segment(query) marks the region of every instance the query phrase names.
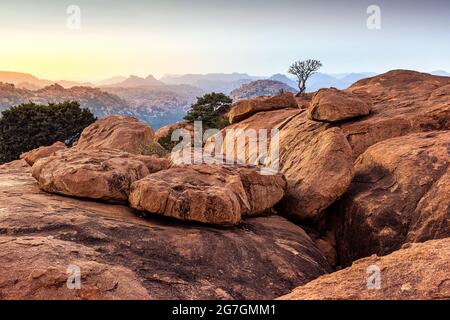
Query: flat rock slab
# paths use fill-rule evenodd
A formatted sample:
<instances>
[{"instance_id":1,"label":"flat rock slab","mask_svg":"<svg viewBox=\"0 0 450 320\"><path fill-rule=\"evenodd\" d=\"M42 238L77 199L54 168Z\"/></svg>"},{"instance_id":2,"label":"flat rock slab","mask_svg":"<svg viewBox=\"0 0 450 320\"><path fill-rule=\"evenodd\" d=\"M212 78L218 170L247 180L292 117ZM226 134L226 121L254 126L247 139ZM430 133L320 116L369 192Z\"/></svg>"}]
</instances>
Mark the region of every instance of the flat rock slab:
<instances>
[{"instance_id":1,"label":"flat rock slab","mask_svg":"<svg viewBox=\"0 0 450 320\"><path fill-rule=\"evenodd\" d=\"M153 129L143 122L129 116L115 115L102 118L84 129L76 145L76 147L82 150L87 150L107 148L117 149L123 151L136 154L141 147L152 143L154 135Z\"/></svg>"},{"instance_id":2,"label":"flat rock slab","mask_svg":"<svg viewBox=\"0 0 450 320\"><path fill-rule=\"evenodd\" d=\"M117 277L115 273L111 276L120 286L101 286L111 290L110 294L102 290L96 291L104 297L131 298L122 291L122 279L131 279L130 287L135 285L134 278L145 288L151 299L271 299L286 294L295 288L331 270L326 260L306 233L299 227L278 216L250 218L238 227L225 229L180 224L161 219L140 219L133 210L128 207L59 196L40 191L31 175L18 163L0 167L0 229L3 237L53 237L58 242L46 245L31 257L28 246L0 244L0 252L13 250L27 257L26 264L39 265L41 269L52 268L60 262L66 271L68 261L91 261L103 266L114 266L121 269L121 274L125 274L125 270L132 270L134 277ZM5 280L0 290L0 296L6 298L5 292L17 292L14 282L18 279L16 274L3 273L0 277ZM76 297L63 294L66 289L66 281L56 283L52 290L46 290L46 299L57 298L71 299ZM23 260L17 259L6 260L2 258L0 262L0 270L25 268ZM25 278L26 273L20 273L19 282L30 288L41 287L41 279L31 277ZM62 246L55 255L37 254L54 246ZM33 298L34 294L24 290L21 298ZM82 277L81 288L87 279ZM88 250L96 253L87 255ZM81 267L82 276L86 269Z\"/></svg>"},{"instance_id":3,"label":"flat rock slab","mask_svg":"<svg viewBox=\"0 0 450 320\"><path fill-rule=\"evenodd\" d=\"M294 96L292 93L285 93L280 95L269 97L260 97L240 100L236 102L232 105L228 115L230 123L235 123L243 120L248 118L258 112L266 111L289 108L298 108L298 106Z\"/></svg>"},{"instance_id":4,"label":"flat rock slab","mask_svg":"<svg viewBox=\"0 0 450 320\"><path fill-rule=\"evenodd\" d=\"M352 93L343 91L333 88L321 89L314 95L308 109L308 118L311 120L323 122L338 122L343 121L357 117L365 116L370 114L371 108L370 104Z\"/></svg>"},{"instance_id":5,"label":"flat rock slab","mask_svg":"<svg viewBox=\"0 0 450 320\"><path fill-rule=\"evenodd\" d=\"M384 255L400 248L404 243L419 242L439 238L450 237L450 184L449 153L450 131L433 131L435 132L417 133L385 140L370 147L357 159L355 177L348 192L336 205L339 221L336 228L338 250L342 262L346 265L359 258L373 254Z\"/></svg>"},{"instance_id":6,"label":"flat rock slab","mask_svg":"<svg viewBox=\"0 0 450 320\"><path fill-rule=\"evenodd\" d=\"M53 237L31 236L14 237L0 236L0 263L2 272L0 274L0 298L10 300L31 299L43 300L52 299L62 300L95 299L149 299L150 296L147 291L136 278L135 274L129 269L119 266L96 262L95 257L99 255L94 249L79 244L55 239ZM76 287L76 276L79 271L80 287ZM68 272L73 277L69 279Z\"/></svg>"},{"instance_id":7,"label":"flat rock slab","mask_svg":"<svg viewBox=\"0 0 450 320\"><path fill-rule=\"evenodd\" d=\"M259 214L271 209L283 197L286 184L282 174L266 175L261 175L257 168L251 167L212 165L194 165L174 167L151 175L132 184L129 200L130 204L133 208L182 220L194 221L225 226L230 226L240 223L242 217Z\"/></svg>"},{"instance_id":8,"label":"flat rock slab","mask_svg":"<svg viewBox=\"0 0 450 320\"><path fill-rule=\"evenodd\" d=\"M339 299L350 300L448 300L450 296L450 283L449 278L450 268L449 264L450 258L450 238L439 240L434 240L418 244L413 244L404 249L399 250L389 255L382 257L373 256L359 260L353 263L351 267L321 277L307 284L296 289L291 293L280 298L284 300L334 300ZM379 287L377 287L376 272L380 275ZM372 287L368 288L368 282Z\"/></svg>"},{"instance_id":9,"label":"flat rock slab","mask_svg":"<svg viewBox=\"0 0 450 320\"><path fill-rule=\"evenodd\" d=\"M82 151L77 148L71 148L39 160L33 165L32 173L41 189L48 192L70 196L83 197L97 200L126 202L130 191L130 187L133 182L143 178L151 173L169 166L169 161L151 156L139 156L113 149L91 150Z\"/></svg>"}]
</instances>

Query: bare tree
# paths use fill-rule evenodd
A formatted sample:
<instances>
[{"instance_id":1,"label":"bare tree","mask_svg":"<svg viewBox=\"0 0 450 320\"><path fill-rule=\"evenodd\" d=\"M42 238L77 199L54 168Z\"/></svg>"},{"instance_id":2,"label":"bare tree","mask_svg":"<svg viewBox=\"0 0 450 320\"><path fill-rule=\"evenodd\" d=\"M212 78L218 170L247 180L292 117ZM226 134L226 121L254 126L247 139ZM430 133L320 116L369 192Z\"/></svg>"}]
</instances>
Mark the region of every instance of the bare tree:
<instances>
[{"instance_id":1,"label":"bare tree","mask_svg":"<svg viewBox=\"0 0 450 320\"><path fill-rule=\"evenodd\" d=\"M310 76L319 70L322 65L321 61L309 59L304 61L297 61L292 64L289 69L288 72L294 75L298 78L298 83L299 93L296 95L298 96L302 95L306 89L306 82Z\"/></svg>"}]
</instances>

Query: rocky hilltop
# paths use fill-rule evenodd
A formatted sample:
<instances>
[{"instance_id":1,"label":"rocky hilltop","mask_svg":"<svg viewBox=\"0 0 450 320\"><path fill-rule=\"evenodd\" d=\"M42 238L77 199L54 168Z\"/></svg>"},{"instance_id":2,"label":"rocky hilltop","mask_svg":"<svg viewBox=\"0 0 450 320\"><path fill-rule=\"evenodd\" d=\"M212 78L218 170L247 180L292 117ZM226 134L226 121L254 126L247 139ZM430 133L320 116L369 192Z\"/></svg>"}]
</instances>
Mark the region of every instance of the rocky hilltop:
<instances>
[{"instance_id":1,"label":"rocky hilltop","mask_svg":"<svg viewBox=\"0 0 450 320\"><path fill-rule=\"evenodd\" d=\"M279 129L279 171L269 175L260 174L260 169L253 160L257 151L248 139L242 147L226 151L226 145L217 145L216 154L233 151L240 161L234 164L175 164L168 158L138 154L137 146L155 139L154 131L138 120L125 116L109 116L85 129L79 142L69 149L57 144L29 152L20 160L0 166L0 269L0 298L5 299L274 299L450 299L450 269L448 262L450 231L449 172L450 150L450 78L403 70L396 70L352 84L347 90L327 89L295 99L290 93L279 96L242 100L232 106L229 115L232 125L219 133L226 137L228 129ZM81 269L81 287L77 290L67 289L67 271L70 265ZM369 286L368 273L376 270L381 278L376 290ZM205 144L206 151L217 138L217 134ZM276 159L266 158L263 165L269 165Z\"/></svg>"},{"instance_id":2,"label":"rocky hilltop","mask_svg":"<svg viewBox=\"0 0 450 320\"><path fill-rule=\"evenodd\" d=\"M234 101L244 99L257 97L262 96L270 96L277 95L281 92L291 92L295 94L296 90L282 82L273 80L258 80L247 84L243 84L241 87L231 91L230 96Z\"/></svg>"}]
</instances>

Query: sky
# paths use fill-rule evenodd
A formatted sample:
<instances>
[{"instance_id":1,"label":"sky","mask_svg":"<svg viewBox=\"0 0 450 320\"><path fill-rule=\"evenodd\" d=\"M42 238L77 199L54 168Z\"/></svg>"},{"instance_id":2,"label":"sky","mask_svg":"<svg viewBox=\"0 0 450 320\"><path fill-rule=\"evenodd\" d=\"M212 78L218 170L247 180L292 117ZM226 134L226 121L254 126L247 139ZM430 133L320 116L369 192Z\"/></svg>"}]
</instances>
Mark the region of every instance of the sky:
<instances>
[{"instance_id":1,"label":"sky","mask_svg":"<svg viewBox=\"0 0 450 320\"><path fill-rule=\"evenodd\" d=\"M170 0L125 1L101 0L0 0L0 70L30 73L44 79L57 80L85 80L94 81L118 75L161 76L165 74L240 72L263 76L286 72L292 61L312 58L321 60L323 64L322 72L331 73L362 72L382 72L394 69L412 69L420 71L450 70L450 0L409 1L399 0L345 0L323 1L281 0L275 1L239 0L198 0L194 1ZM379 6L380 19L367 11L370 5ZM75 11L67 11L72 4L79 8L79 20ZM367 23L368 18L371 23L369 29ZM380 29L372 29L375 24Z\"/></svg>"}]
</instances>

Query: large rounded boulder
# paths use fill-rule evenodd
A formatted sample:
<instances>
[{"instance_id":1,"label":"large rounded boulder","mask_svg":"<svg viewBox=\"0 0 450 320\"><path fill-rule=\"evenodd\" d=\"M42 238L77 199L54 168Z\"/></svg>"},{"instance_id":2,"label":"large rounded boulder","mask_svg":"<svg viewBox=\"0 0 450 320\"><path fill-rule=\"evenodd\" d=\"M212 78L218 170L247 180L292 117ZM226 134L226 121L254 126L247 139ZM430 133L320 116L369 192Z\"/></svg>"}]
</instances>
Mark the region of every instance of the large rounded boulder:
<instances>
[{"instance_id":1,"label":"large rounded boulder","mask_svg":"<svg viewBox=\"0 0 450 320\"><path fill-rule=\"evenodd\" d=\"M230 226L240 223L243 216L249 216L263 213L269 210L283 198L286 182L281 174L267 175L261 175L256 168L247 167L216 165L193 165L175 167L152 174L132 184L129 200L130 204L133 208L152 213L179 219L225 226Z\"/></svg>"},{"instance_id":2,"label":"large rounded boulder","mask_svg":"<svg viewBox=\"0 0 450 320\"><path fill-rule=\"evenodd\" d=\"M349 92L342 91L334 88L327 89L321 89L314 95L308 109L308 119L323 122L331 122L331 123L343 121L354 118L369 115L370 113L371 107L368 102L361 99L357 96Z\"/></svg>"},{"instance_id":3,"label":"large rounded boulder","mask_svg":"<svg viewBox=\"0 0 450 320\"><path fill-rule=\"evenodd\" d=\"M102 118L91 125L84 129L76 145L77 148L81 150L89 150L107 148L115 149L131 153L137 153L141 147L151 144L153 142L154 134L153 129L143 122L133 117L120 115L113 115Z\"/></svg>"}]
</instances>

